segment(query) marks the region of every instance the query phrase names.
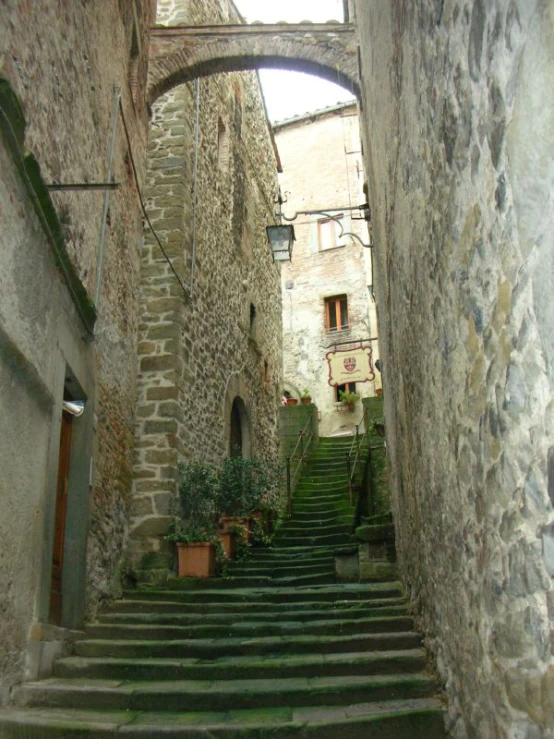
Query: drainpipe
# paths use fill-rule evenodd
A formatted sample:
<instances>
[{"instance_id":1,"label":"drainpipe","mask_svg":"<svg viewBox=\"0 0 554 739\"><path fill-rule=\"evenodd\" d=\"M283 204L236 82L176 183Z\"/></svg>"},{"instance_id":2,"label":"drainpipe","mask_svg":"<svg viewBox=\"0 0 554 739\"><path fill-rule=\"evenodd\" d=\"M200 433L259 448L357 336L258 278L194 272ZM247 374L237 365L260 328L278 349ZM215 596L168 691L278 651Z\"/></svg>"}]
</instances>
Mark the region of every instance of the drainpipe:
<instances>
[{"instance_id":1,"label":"drainpipe","mask_svg":"<svg viewBox=\"0 0 554 739\"><path fill-rule=\"evenodd\" d=\"M95 306L98 311L101 288L102 268L106 229L107 217L110 201L111 190L107 188L104 192L104 199L101 222L98 252L96 269L94 301ZM111 121L110 125L111 129L108 153L106 163L106 183L112 183L112 168L114 155L116 136L119 104L121 93L120 88L114 86L114 95Z\"/></svg>"},{"instance_id":2,"label":"drainpipe","mask_svg":"<svg viewBox=\"0 0 554 739\"><path fill-rule=\"evenodd\" d=\"M199 153L200 119L200 77L195 80L195 123L194 146L193 186L192 193L192 242L191 257L190 298L192 300L193 295L195 272L196 236L197 195L197 180Z\"/></svg>"}]
</instances>

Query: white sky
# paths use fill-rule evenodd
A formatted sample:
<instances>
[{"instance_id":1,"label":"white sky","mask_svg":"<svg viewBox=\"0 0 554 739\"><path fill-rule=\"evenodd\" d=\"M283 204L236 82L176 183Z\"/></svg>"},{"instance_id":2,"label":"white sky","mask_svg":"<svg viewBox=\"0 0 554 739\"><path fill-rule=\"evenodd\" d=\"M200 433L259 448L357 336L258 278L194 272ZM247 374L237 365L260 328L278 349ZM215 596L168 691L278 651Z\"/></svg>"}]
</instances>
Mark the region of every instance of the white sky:
<instances>
[{"instance_id":1,"label":"white sky","mask_svg":"<svg viewBox=\"0 0 554 739\"><path fill-rule=\"evenodd\" d=\"M271 121L281 120L351 100L353 96L343 88L313 75L270 69L260 70L260 76ZM308 20L315 22L324 22L328 20L343 20L343 0L266 0L235 0L235 4L248 23L259 20L268 23L282 21L293 23Z\"/></svg>"}]
</instances>

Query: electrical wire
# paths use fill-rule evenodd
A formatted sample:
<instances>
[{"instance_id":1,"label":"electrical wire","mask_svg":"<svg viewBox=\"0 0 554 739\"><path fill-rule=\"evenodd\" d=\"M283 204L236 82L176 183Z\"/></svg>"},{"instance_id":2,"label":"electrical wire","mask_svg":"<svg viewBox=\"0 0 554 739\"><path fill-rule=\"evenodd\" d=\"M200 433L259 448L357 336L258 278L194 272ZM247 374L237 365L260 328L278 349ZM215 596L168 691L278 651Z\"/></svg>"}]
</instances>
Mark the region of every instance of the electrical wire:
<instances>
[{"instance_id":1,"label":"electrical wire","mask_svg":"<svg viewBox=\"0 0 554 739\"><path fill-rule=\"evenodd\" d=\"M131 145L130 137L123 109L122 101L120 99L119 104L120 113L122 120L127 143L130 160L139 200L144 217L163 255L170 267L181 288L186 299L190 301L190 296L182 280L176 271L159 238L149 218L142 196Z\"/></svg>"}]
</instances>

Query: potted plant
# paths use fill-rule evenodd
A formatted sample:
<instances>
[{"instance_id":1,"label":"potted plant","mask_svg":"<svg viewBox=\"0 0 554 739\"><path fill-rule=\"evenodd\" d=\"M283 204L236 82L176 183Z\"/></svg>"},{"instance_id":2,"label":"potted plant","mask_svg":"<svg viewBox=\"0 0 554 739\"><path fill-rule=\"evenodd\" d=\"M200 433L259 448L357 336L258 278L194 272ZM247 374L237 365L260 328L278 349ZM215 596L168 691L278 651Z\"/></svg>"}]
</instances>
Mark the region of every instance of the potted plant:
<instances>
[{"instance_id":1,"label":"potted plant","mask_svg":"<svg viewBox=\"0 0 554 739\"><path fill-rule=\"evenodd\" d=\"M308 389L304 389L301 394L301 403L307 405L311 404L312 400L310 391Z\"/></svg>"},{"instance_id":2,"label":"potted plant","mask_svg":"<svg viewBox=\"0 0 554 739\"><path fill-rule=\"evenodd\" d=\"M213 574L215 563L215 547L217 514L218 482L217 470L214 466L201 462L187 462L179 465L179 494L180 514L175 523L174 531L165 537L167 540L176 542L178 553L178 576L208 577Z\"/></svg>"},{"instance_id":3,"label":"potted plant","mask_svg":"<svg viewBox=\"0 0 554 739\"><path fill-rule=\"evenodd\" d=\"M176 542L178 561L178 577L195 577L204 578L213 575L216 563L214 533L206 530L191 528L179 529L165 537L165 540Z\"/></svg>"},{"instance_id":4,"label":"potted plant","mask_svg":"<svg viewBox=\"0 0 554 739\"><path fill-rule=\"evenodd\" d=\"M356 401L359 400L360 396L357 392L344 391L340 391L339 394L340 401L347 407L349 411L353 411Z\"/></svg>"},{"instance_id":5,"label":"potted plant","mask_svg":"<svg viewBox=\"0 0 554 739\"><path fill-rule=\"evenodd\" d=\"M226 459L221 467L219 482L219 509L221 513L220 526L220 531L227 530L234 526L244 524L245 519L258 519L264 526L269 519L279 509L279 496L280 470L277 464L263 461L255 457L247 459L237 457Z\"/></svg>"}]
</instances>

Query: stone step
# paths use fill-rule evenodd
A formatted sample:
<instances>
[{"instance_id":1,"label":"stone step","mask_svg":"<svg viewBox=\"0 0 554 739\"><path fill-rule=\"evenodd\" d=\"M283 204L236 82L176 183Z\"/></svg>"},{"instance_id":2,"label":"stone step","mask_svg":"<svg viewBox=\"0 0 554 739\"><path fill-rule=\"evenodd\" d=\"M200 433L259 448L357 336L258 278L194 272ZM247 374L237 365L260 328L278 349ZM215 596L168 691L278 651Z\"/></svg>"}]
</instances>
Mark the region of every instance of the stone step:
<instances>
[{"instance_id":1,"label":"stone step","mask_svg":"<svg viewBox=\"0 0 554 739\"><path fill-rule=\"evenodd\" d=\"M187 609L183 614L182 604L171 604L163 603L164 609L139 612L112 612L100 614L96 623L118 624L175 624L179 625L217 623L227 624L239 619L244 622L253 621L271 621L276 619L276 608L263 608L257 605L241 610L207 612ZM365 601L345 604L340 603L326 604L315 603L309 604L298 604L294 609L278 607L278 616L289 621L309 621L321 619L334 620L357 617L366 618L374 616L404 615L408 614L406 601L398 599L385 599L372 602ZM179 610L170 611L169 606L177 606Z\"/></svg>"},{"instance_id":2,"label":"stone step","mask_svg":"<svg viewBox=\"0 0 554 739\"><path fill-rule=\"evenodd\" d=\"M423 672L405 675L355 675L331 677L242 680L213 680L143 681L131 682L123 681L49 678L35 683L26 683L17 690L15 700L17 704L32 707L52 706L58 708L101 709L139 711L227 711L233 709L246 709L308 705L324 707L369 701L406 700L433 696L436 682Z\"/></svg>"},{"instance_id":3,"label":"stone step","mask_svg":"<svg viewBox=\"0 0 554 739\"><path fill-rule=\"evenodd\" d=\"M338 512L334 509L325 512L298 511L293 508L293 513L287 522L310 522L314 520L321 521L334 521L348 523L353 522L355 513L355 508L345 507L344 512Z\"/></svg>"},{"instance_id":4,"label":"stone step","mask_svg":"<svg viewBox=\"0 0 554 739\"><path fill-rule=\"evenodd\" d=\"M150 616L166 614L171 618L175 614L183 617L196 618L203 618L215 616L238 615L246 617L252 614L274 618L276 610L281 614L291 614L300 619L302 613L309 615L314 612L324 614L357 614L367 610L406 605L406 599L400 595L389 597L380 597L364 600L300 601L284 602L277 604L270 602L215 601L206 603L201 602L191 603L187 601L185 614L183 600L123 600L114 602L110 610L99 615L99 621L108 621L115 618L146 614ZM173 594L167 593L168 599Z\"/></svg>"},{"instance_id":5,"label":"stone step","mask_svg":"<svg viewBox=\"0 0 554 739\"><path fill-rule=\"evenodd\" d=\"M395 535L394 524L385 524L383 525L363 525L356 528L355 533L356 539L366 542L394 541Z\"/></svg>"},{"instance_id":6,"label":"stone step","mask_svg":"<svg viewBox=\"0 0 554 739\"><path fill-rule=\"evenodd\" d=\"M366 633L335 636L330 640L327 636L309 635L297 635L209 639L198 639L165 641L120 639L84 639L77 642L75 646L76 656L103 658L140 658L144 659L194 657L205 659L215 659L225 656L240 656L253 655L322 653L327 654L346 652L386 651L400 649L411 649L421 646L421 637L414 631L391 633Z\"/></svg>"},{"instance_id":7,"label":"stone step","mask_svg":"<svg viewBox=\"0 0 554 739\"><path fill-rule=\"evenodd\" d=\"M368 633L389 633L407 631L413 629L413 619L407 615L395 615L391 616L372 616L367 618L341 619L321 619L313 621L293 621L280 618L272 622L262 621L240 620L227 623L204 623L188 625L181 625L96 623L87 626L86 635L88 639L115 640L127 639L134 640L164 641L177 641L207 638L254 638L262 636L285 636L298 634L309 635L324 635L329 636Z\"/></svg>"},{"instance_id":8,"label":"stone step","mask_svg":"<svg viewBox=\"0 0 554 739\"><path fill-rule=\"evenodd\" d=\"M53 677L68 679L99 679L135 681L144 680L151 681L192 679L197 680L272 679L294 677L317 677L323 675L330 676L410 673L424 671L426 662L426 654L423 648L358 653L288 655L265 656L261 658L236 656L219 658L208 662L199 658L181 659L127 659L68 657L56 661Z\"/></svg>"},{"instance_id":9,"label":"stone step","mask_svg":"<svg viewBox=\"0 0 554 739\"><path fill-rule=\"evenodd\" d=\"M369 600L373 598L394 597L399 597L403 595L401 584L395 580L390 582L366 584L339 584L310 587L295 587L219 590L212 582L212 587L204 590L185 590L178 581L172 588L151 590L145 588L141 588L135 591L126 591L125 596L138 597L147 600L180 600L187 603L207 602L214 601L262 603L273 603L307 601L336 601Z\"/></svg>"},{"instance_id":10,"label":"stone step","mask_svg":"<svg viewBox=\"0 0 554 739\"><path fill-rule=\"evenodd\" d=\"M315 563L310 564L292 563L277 564L275 561L263 564L259 562L252 561L232 562L227 565L226 571L226 575L230 577L240 577L246 575L272 577L281 577L293 575L300 573L305 575L314 574L334 574L334 558L327 557Z\"/></svg>"},{"instance_id":11,"label":"stone step","mask_svg":"<svg viewBox=\"0 0 554 739\"><path fill-rule=\"evenodd\" d=\"M258 557L263 560L268 559L274 559L286 562L290 562L300 558L315 559L330 556L338 556L339 554L357 550L359 543L354 541L345 545L337 546L306 546L281 548L274 543L271 548L264 550L259 550L259 555L255 550L251 553L251 557L250 561L257 560Z\"/></svg>"},{"instance_id":12,"label":"stone step","mask_svg":"<svg viewBox=\"0 0 554 739\"><path fill-rule=\"evenodd\" d=\"M306 512L313 514L319 512L327 514L334 514L339 515L352 508L350 504L348 494L343 492L332 497L327 496L324 500L321 496L295 496L293 500L293 516L297 511Z\"/></svg>"},{"instance_id":13,"label":"stone step","mask_svg":"<svg viewBox=\"0 0 554 739\"><path fill-rule=\"evenodd\" d=\"M263 710L233 710L223 713L196 711L168 716L164 713L115 711L109 710L96 712L79 709L15 709L0 711L0 735L4 739L117 739L123 735L147 739L162 736L166 739L198 739L210 737L225 739L370 739L444 739L445 735L442 704L437 700L428 698L405 701L399 700L375 703L364 701L359 704L351 703L343 707L281 707Z\"/></svg>"},{"instance_id":14,"label":"stone step","mask_svg":"<svg viewBox=\"0 0 554 739\"><path fill-rule=\"evenodd\" d=\"M281 547L287 547L319 545L333 545L348 544L350 540L350 536L349 532L344 532L329 534L320 534L316 533L310 534L299 533L294 535L287 532L282 534L278 533L275 538L275 544Z\"/></svg>"},{"instance_id":15,"label":"stone step","mask_svg":"<svg viewBox=\"0 0 554 739\"><path fill-rule=\"evenodd\" d=\"M315 536L337 534L335 533L348 534L351 532L351 526L347 523L320 523L316 522L312 524L306 523L299 523L290 520L280 528L278 534L280 536L307 536Z\"/></svg>"}]
</instances>

